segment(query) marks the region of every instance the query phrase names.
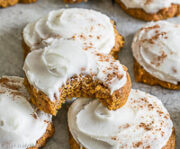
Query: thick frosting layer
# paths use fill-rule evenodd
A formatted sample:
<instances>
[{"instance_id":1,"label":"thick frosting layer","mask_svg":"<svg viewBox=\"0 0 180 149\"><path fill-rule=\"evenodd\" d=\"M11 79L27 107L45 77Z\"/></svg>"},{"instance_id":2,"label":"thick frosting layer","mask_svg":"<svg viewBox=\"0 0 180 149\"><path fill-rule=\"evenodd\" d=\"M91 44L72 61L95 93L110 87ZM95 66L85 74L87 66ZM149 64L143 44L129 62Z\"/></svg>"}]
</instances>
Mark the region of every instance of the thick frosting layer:
<instances>
[{"instance_id":1,"label":"thick frosting layer","mask_svg":"<svg viewBox=\"0 0 180 149\"><path fill-rule=\"evenodd\" d=\"M77 8L72 8L68 9L62 9L54 11L51 11L47 16L43 17L36 21L30 24L29 24L24 28L23 35L25 43L29 46L32 50L37 48L38 47L42 46L42 41L51 37L56 38L75 38L81 41L84 45L84 46L95 47L99 52L109 54L115 44L115 35L113 25L109 17L99 12L92 10Z\"/></svg>"},{"instance_id":2,"label":"thick frosting layer","mask_svg":"<svg viewBox=\"0 0 180 149\"><path fill-rule=\"evenodd\" d=\"M55 97L59 97L59 89L62 85L66 84L66 81L70 78L76 75L84 74L91 75L95 79L101 80L105 84L107 85L112 92L124 86L126 83L127 78L126 73L123 68L119 61L115 60L110 56L101 54L95 52L94 48L83 49L83 44L77 40L71 39L64 39L59 39L54 40L50 45L42 49L32 51L27 57L24 64L24 70L29 82L36 88L44 92L52 101L55 100Z\"/></svg>"},{"instance_id":3,"label":"thick frosting layer","mask_svg":"<svg viewBox=\"0 0 180 149\"><path fill-rule=\"evenodd\" d=\"M144 10L145 12L150 13L156 13L160 10L164 8L167 8L171 6L171 4L180 4L180 1L178 0L121 0L125 5L128 8L140 8Z\"/></svg>"},{"instance_id":4,"label":"thick frosting layer","mask_svg":"<svg viewBox=\"0 0 180 149\"><path fill-rule=\"evenodd\" d=\"M48 122L51 122L51 116L42 112L39 111L34 107L30 104L28 100L29 96L25 89L23 85L23 79L18 77L3 77L3 82L1 78L0 85L0 148L3 149L25 149L36 145L36 141L40 139L44 134L46 131L48 124Z\"/></svg>"},{"instance_id":5,"label":"thick frosting layer","mask_svg":"<svg viewBox=\"0 0 180 149\"><path fill-rule=\"evenodd\" d=\"M169 82L174 84L178 84L179 81L180 83L180 51L179 47L180 35L180 26L176 24L174 24L164 21L158 21L160 22L155 22L149 23L144 27L137 32L135 36L132 44L132 48L133 54L138 63L149 73L155 77L163 81Z\"/></svg>"},{"instance_id":6,"label":"thick frosting layer","mask_svg":"<svg viewBox=\"0 0 180 149\"><path fill-rule=\"evenodd\" d=\"M75 101L71 106L68 112L68 121L69 129L73 137L79 144L87 149L133 149L137 148L160 149L165 146L170 137L172 133L173 124L167 111L164 107L160 100L153 96L144 92L137 90L132 89L127 102L123 107L115 111L110 111L96 99L80 98Z\"/></svg>"}]
</instances>

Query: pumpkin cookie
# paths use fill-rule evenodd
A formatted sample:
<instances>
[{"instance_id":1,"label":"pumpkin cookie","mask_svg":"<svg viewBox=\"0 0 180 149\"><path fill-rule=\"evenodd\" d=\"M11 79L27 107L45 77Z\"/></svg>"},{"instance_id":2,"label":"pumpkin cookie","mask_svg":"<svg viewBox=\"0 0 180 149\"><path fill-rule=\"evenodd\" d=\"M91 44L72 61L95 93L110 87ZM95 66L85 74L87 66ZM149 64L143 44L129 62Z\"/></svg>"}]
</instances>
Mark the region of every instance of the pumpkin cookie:
<instances>
[{"instance_id":1,"label":"pumpkin cookie","mask_svg":"<svg viewBox=\"0 0 180 149\"><path fill-rule=\"evenodd\" d=\"M4 7L3 8L17 4L18 2L25 3L32 3L38 1L36 0L0 0L0 7Z\"/></svg>"},{"instance_id":2,"label":"pumpkin cookie","mask_svg":"<svg viewBox=\"0 0 180 149\"><path fill-rule=\"evenodd\" d=\"M3 8L17 4L19 1L20 0L0 0L0 7L4 7Z\"/></svg>"},{"instance_id":3,"label":"pumpkin cookie","mask_svg":"<svg viewBox=\"0 0 180 149\"><path fill-rule=\"evenodd\" d=\"M150 85L160 85L163 87L171 89L180 89L180 54L179 46L180 34L180 26L176 24L174 24L164 21L158 21L160 22L155 22L149 23L138 31L135 36L132 45L132 49L135 61L134 66L134 71L137 83L138 82L143 82Z\"/></svg>"},{"instance_id":4,"label":"pumpkin cookie","mask_svg":"<svg viewBox=\"0 0 180 149\"><path fill-rule=\"evenodd\" d=\"M3 149L13 148L32 149L37 149L43 146L44 146L47 141L47 139L51 137L54 133L54 129L51 118L52 116L48 115L41 111L37 110L34 106L29 103L29 95L26 90L23 84L24 79L19 77L6 77L8 76L0 78L0 148Z\"/></svg>"},{"instance_id":5,"label":"pumpkin cookie","mask_svg":"<svg viewBox=\"0 0 180 149\"><path fill-rule=\"evenodd\" d=\"M64 0L65 3L74 3L87 2L89 0Z\"/></svg>"},{"instance_id":6,"label":"pumpkin cookie","mask_svg":"<svg viewBox=\"0 0 180 149\"><path fill-rule=\"evenodd\" d=\"M132 89L127 102L123 107L114 111L110 111L96 99L82 98L77 99L70 107L68 113L68 123L70 135L70 145L71 149L95 149L99 148L103 149L118 148L134 149L138 148L145 149L175 149L175 140L176 142L175 131L170 116L168 112L163 105L161 101L154 96L141 91Z\"/></svg>"},{"instance_id":7,"label":"pumpkin cookie","mask_svg":"<svg viewBox=\"0 0 180 149\"><path fill-rule=\"evenodd\" d=\"M36 105L40 109L48 113L55 115L57 111L61 106L65 102L66 98L79 97L96 97L105 105L111 110L114 110L124 105L125 104L129 94L131 86L130 78L126 67L121 65L118 60L115 60L112 56L105 54L98 53L97 50L92 47L87 47L80 41L73 38L71 39L54 39L51 44L41 49L34 50L28 54L25 60L24 66L24 70L27 78L25 84L29 91L31 98L32 103Z\"/></svg>"},{"instance_id":8,"label":"pumpkin cookie","mask_svg":"<svg viewBox=\"0 0 180 149\"><path fill-rule=\"evenodd\" d=\"M116 2L120 4L121 8L128 14L134 17L135 18L147 21L156 21L171 18L180 15L180 1L176 0L177 1L171 0L146 0L142 1L136 0L116 0Z\"/></svg>"},{"instance_id":9,"label":"pumpkin cookie","mask_svg":"<svg viewBox=\"0 0 180 149\"><path fill-rule=\"evenodd\" d=\"M62 9L50 12L47 16L43 17L36 21L27 25L24 29L23 34L23 47L25 56L31 51L38 48L48 44L54 39L61 38L75 38L79 40L87 47L95 47L99 53L110 54L117 58L120 50L124 44L124 39L117 31L115 23L107 16L99 12L92 10L77 8L72 8L68 9Z\"/></svg>"}]
</instances>

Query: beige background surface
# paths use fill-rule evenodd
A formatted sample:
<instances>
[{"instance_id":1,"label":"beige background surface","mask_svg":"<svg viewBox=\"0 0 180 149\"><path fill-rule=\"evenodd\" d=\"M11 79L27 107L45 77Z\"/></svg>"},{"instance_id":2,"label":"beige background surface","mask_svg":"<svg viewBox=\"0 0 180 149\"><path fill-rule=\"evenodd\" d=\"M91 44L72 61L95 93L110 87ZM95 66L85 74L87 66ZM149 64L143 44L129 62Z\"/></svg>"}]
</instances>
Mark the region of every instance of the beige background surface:
<instances>
[{"instance_id":1,"label":"beige background surface","mask_svg":"<svg viewBox=\"0 0 180 149\"><path fill-rule=\"evenodd\" d=\"M21 4L11 7L4 9L0 9L0 76L5 75L13 75L24 76L22 68L23 64L23 54L21 44L21 33L23 28L27 23L32 21L46 14L50 11L56 9L67 7L63 2L62 0L39 0L37 3L28 5ZM126 43L124 49L121 51L120 56L121 63L125 64L128 68L131 76L133 84L133 88L140 89L147 92L159 97L167 108L170 113L174 123L177 135L177 149L180 149L180 91L173 91L164 89L160 87L152 87L147 85L136 83L134 82L133 69L133 59L131 51L131 44L134 34L145 22L134 19L124 13L117 4L113 5L112 4L111 0L89 0L89 2L84 4L80 4L70 5L68 7L79 7L95 9L100 11L108 15L116 21L118 30L125 38ZM67 122L67 111L69 104L65 104L59 112L57 117L54 119L56 130L54 137L49 141L45 148L46 149L69 149L68 139ZM180 23L180 18L174 18L167 21Z\"/></svg>"}]
</instances>

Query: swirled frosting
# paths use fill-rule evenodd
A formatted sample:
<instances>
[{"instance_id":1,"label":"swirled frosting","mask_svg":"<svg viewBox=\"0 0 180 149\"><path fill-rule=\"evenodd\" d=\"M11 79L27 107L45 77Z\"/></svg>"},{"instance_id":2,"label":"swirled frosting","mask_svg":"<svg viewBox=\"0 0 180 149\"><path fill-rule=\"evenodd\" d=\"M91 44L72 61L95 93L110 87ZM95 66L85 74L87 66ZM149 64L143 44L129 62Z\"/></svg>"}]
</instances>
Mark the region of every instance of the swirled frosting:
<instances>
[{"instance_id":1,"label":"swirled frosting","mask_svg":"<svg viewBox=\"0 0 180 149\"><path fill-rule=\"evenodd\" d=\"M127 103L121 108L115 111L110 111L96 99L80 98L75 101L71 106L68 112L68 121L69 129L73 137L76 141L80 145L88 149L123 149L121 148L130 149L140 148L157 149L162 149L166 144L170 137L172 133L173 124L167 111L164 107L160 100L153 96L144 92L137 90L132 89L129 96Z\"/></svg>"},{"instance_id":2,"label":"swirled frosting","mask_svg":"<svg viewBox=\"0 0 180 149\"><path fill-rule=\"evenodd\" d=\"M171 4L180 4L180 1L178 0L121 0L127 8L140 8L144 10L145 12L150 13L156 13L160 10L164 8L167 8L171 6Z\"/></svg>"},{"instance_id":3,"label":"swirled frosting","mask_svg":"<svg viewBox=\"0 0 180 149\"><path fill-rule=\"evenodd\" d=\"M51 116L42 112L39 111L29 103L29 96L23 85L23 79L18 77L2 77L0 83L0 148L3 149L25 149L36 145L36 141L40 139L44 134L46 131L48 124L47 122L51 122Z\"/></svg>"},{"instance_id":4,"label":"swirled frosting","mask_svg":"<svg viewBox=\"0 0 180 149\"><path fill-rule=\"evenodd\" d=\"M101 54L95 52L94 47L87 50L83 48L83 44L77 40L71 39L60 39L53 40L53 41L50 45L42 49L35 50L28 54L24 64L24 70L30 84L39 90L43 91L52 101L55 99L55 95L59 98L59 89L62 85L66 84L66 81L70 78L76 75L85 74L93 76L93 78L103 81L103 83L107 85L112 92L119 89L125 85L127 79L126 72L123 68L119 61L115 60L109 55Z\"/></svg>"},{"instance_id":5,"label":"swirled frosting","mask_svg":"<svg viewBox=\"0 0 180 149\"><path fill-rule=\"evenodd\" d=\"M95 47L99 52L109 54L115 44L115 35L113 25L109 17L99 12L92 10L77 8L71 8L69 9L62 9L54 11L51 11L47 16L43 17L36 21L27 25L24 29L23 34L24 40L25 42L32 50L37 48L38 46L42 46L42 41L47 39L50 38L76 38L81 41L84 45L84 46Z\"/></svg>"},{"instance_id":6,"label":"swirled frosting","mask_svg":"<svg viewBox=\"0 0 180 149\"><path fill-rule=\"evenodd\" d=\"M153 76L163 81L169 82L174 84L178 84L179 81L180 83L180 51L179 47L180 35L180 26L176 24L174 24L164 21L158 21L160 22L155 22L149 23L138 31L135 36L132 45L132 49L134 57L141 66L149 73Z\"/></svg>"}]
</instances>

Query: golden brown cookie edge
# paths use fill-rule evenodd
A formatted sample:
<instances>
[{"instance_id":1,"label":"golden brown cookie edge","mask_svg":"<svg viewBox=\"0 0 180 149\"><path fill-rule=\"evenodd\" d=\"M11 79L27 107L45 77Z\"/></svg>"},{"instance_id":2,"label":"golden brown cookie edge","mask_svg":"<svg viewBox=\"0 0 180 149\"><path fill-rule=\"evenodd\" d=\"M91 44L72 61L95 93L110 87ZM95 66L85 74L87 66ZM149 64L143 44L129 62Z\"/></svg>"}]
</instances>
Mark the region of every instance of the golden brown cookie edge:
<instances>
[{"instance_id":1,"label":"golden brown cookie edge","mask_svg":"<svg viewBox=\"0 0 180 149\"><path fill-rule=\"evenodd\" d=\"M55 130L53 124L52 123L48 123L48 124L45 134L36 142L36 146L27 148L28 149L38 149L46 145L47 142L49 138L51 138L54 134Z\"/></svg>"},{"instance_id":2,"label":"golden brown cookie edge","mask_svg":"<svg viewBox=\"0 0 180 149\"><path fill-rule=\"evenodd\" d=\"M9 6L12 6L17 4L18 3L32 3L38 1L36 0L0 0L0 7L5 8Z\"/></svg>"},{"instance_id":3,"label":"golden brown cookie edge","mask_svg":"<svg viewBox=\"0 0 180 149\"><path fill-rule=\"evenodd\" d=\"M146 71L134 58L134 73L136 82L141 82L152 86L157 85L159 85L165 88L175 90L180 90L180 83L176 85L168 82L162 81L153 76Z\"/></svg>"},{"instance_id":4,"label":"golden brown cookie edge","mask_svg":"<svg viewBox=\"0 0 180 149\"><path fill-rule=\"evenodd\" d=\"M5 8L9 6L11 6L15 5L20 1L18 0L0 0L0 7Z\"/></svg>"},{"instance_id":5,"label":"golden brown cookie edge","mask_svg":"<svg viewBox=\"0 0 180 149\"><path fill-rule=\"evenodd\" d=\"M138 19L146 21L155 21L162 20L170 18L177 16L179 16L180 14L180 5L176 4L172 4L169 8L166 8L162 9L156 13L152 14L146 13L143 9L139 8L128 8L120 1L122 0L116 0L116 1L126 13L135 18Z\"/></svg>"},{"instance_id":6,"label":"golden brown cookie edge","mask_svg":"<svg viewBox=\"0 0 180 149\"><path fill-rule=\"evenodd\" d=\"M164 147L161 149L175 149L176 145L176 137L175 130L173 127L172 133L168 141ZM69 139L70 149L86 149L86 148L82 146L77 142L76 141L73 137L70 131L69 132Z\"/></svg>"}]
</instances>

